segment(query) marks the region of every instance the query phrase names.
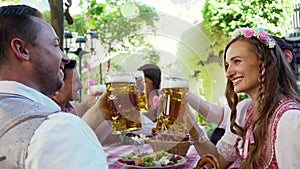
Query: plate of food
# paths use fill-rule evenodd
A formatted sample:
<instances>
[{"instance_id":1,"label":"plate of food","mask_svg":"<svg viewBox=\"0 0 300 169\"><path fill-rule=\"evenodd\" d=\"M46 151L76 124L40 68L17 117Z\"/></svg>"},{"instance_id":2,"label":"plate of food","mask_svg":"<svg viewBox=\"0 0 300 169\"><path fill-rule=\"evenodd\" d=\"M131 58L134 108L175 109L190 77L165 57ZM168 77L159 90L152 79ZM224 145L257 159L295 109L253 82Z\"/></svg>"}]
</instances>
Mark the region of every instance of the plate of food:
<instances>
[{"instance_id":1,"label":"plate of food","mask_svg":"<svg viewBox=\"0 0 300 169\"><path fill-rule=\"evenodd\" d=\"M123 156L119 159L117 161L120 165L132 168L139 169L169 169L176 168L186 163L187 159L184 157L179 155L173 154L171 154L162 150L160 151L154 152L150 152L139 154L131 153L127 155Z\"/></svg>"}]
</instances>

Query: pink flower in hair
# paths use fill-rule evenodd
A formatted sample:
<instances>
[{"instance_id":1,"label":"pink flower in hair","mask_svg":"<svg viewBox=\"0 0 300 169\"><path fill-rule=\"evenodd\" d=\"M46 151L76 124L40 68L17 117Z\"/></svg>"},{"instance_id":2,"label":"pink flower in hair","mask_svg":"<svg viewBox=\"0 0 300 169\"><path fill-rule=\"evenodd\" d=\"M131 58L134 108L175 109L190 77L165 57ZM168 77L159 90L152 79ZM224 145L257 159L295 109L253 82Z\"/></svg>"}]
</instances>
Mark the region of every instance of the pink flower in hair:
<instances>
[{"instance_id":1,"label":"pink flower in hair","mask_svg":"<svg viewBox=\"0 0 300 169\"><path fill-rule=\"evenodd\" d=\"M265 32L260 32L259 36L259 40L260 39L263 41L267 41L269 38L268 34Z\"/></svg>"},{"instance_id":2,"label":"pink flower in hair","mask_svg":"<svg viewBox=\"0 0 300 169\"><path fill-rule=\"evenodd\" d=\"M275 40L271 37L268 34L264 29L260 28L239 28L235 30L232 35L232 39L236 38L240 36L245 36L243 37L248 38L255 37L262 42L267 46L270 48L274 48L274 47L276 44Z\"/></svg>"},{"instance_id":3,"label":"pink flower in hair","mask_svg":"<svg viewBox=\"0 0 300 169\"><path fill-rule=\"evenodd\" d=\"M243 33L244 37L246 38L250 38L254 35L254 31L250 29L245 29Z\"/></svg>"}]
</instances>

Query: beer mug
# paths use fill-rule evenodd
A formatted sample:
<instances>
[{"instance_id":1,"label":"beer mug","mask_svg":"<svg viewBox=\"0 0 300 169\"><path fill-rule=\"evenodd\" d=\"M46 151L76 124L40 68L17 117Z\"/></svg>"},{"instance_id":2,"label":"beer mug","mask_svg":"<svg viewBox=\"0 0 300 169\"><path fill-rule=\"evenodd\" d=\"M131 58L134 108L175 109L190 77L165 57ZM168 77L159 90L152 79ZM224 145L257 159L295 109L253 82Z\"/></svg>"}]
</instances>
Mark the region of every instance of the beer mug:
<instances>
[{"instance_id":1,"label":"beer mug","mask_svg":"<svg viewBox=\"0 0 300 169\"><path fill-rule=\"evenodd\" d=\"M181 77L175 76L171 76L167 77L164 77L161 86L162 92L160 98L160 106L158 119L156 129L157 132L166 134L184 136L186 135L186 132L183 117L183 113L185 113L184 104L187 104L187 95L189 88L189 82L188 80Z\"/></svg>"},{"instance_id":2,"label":"beer mug","mask_svg":"<svg viewBox=\"0 0 300 169\"><path fill-rule=\"evenodd\" d=\"M136 83L136 87L138 98L138 105L139 111L143 113L143 112L147 112L148 111L147 98L146 92L145 79L143 71L136 71L138 72L134 72L134 75Z\"/></svg>"},{"instance_id":3,"label":"beer mug","mask_svg":"<svg viewBox=\"0 0 300 169\"><path fill-rule=\"evenodd\" d=\"M132 73L115 73L117 74L107 75L106 80L106 88L108 95L109 101L111 105L112 123L113 134L120 134L124 131L131 131L140 129L142 127L140 114L138 110L138 101L136 88L134 76Z\"/></svg>"}]
</instances>

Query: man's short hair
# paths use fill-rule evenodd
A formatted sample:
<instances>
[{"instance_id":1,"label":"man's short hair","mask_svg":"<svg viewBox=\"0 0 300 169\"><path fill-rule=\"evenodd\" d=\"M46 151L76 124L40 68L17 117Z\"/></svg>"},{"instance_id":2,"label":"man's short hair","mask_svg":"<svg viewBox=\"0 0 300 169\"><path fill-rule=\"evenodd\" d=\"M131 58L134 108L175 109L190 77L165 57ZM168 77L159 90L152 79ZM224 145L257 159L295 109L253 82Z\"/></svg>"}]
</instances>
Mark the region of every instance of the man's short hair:
<instances>
[{"instance_id":1,"label":"man's short hair","mask_svg":"<svg viewBox=\"0 0 300 169\"><path fill-rule=\"evenodd\" d=\"M64 80L66 78L67 74L66 73L66 69L75 69L76 65L76 60L70 60L70 61L67 65L66 63L63 71L64 73Z\"/></svg>"},{"instance_id":2,"label":"man's short hair","mask_svg":"<svg viewBox=\"0 0 300 169\"><path fill-rule=\"evenodd\" d=\"M44 18L40 11L36 9L26 5L9 5L7 6L1 6L0 9L0 18L1 22L0 27L0 35L1 39L0 44L0 64L4 63L6 60L5 56L7 56L6 52L7 52L6 48L8 48L10 44L11 39L15 37L17 37L21 38L21 39L31 43L31 44L36 46L35 41L37 37L37 33L41 30L41 26L34 21L33 22L32 17Z\"/></svg>"},{"instance_id":3,"label":"man's short hair","mask_svg":"<svg viewBox=\"0 0 300 169\"><path fill-rule=\"evenodd\" d=\"M137 69L137 70L142 71L143 71L145 77L150 78L148 79L152 80L154 88L157 89L161 88L160 87L161 79L161 72L160 68L156 65L152 64L146 64L142 66Z\"/></svg>"},{"instance_id":4,"label":"man's short hair","mask_svg":"<svg viewBox=\"0 0 300 169\"><path fill-rule=\"evenodd\" d=\"M71 61L67 64L66 64L64 68L67 69L74 69L76 66L76 60L69 60Z\"/></svg>"}]
</instances>

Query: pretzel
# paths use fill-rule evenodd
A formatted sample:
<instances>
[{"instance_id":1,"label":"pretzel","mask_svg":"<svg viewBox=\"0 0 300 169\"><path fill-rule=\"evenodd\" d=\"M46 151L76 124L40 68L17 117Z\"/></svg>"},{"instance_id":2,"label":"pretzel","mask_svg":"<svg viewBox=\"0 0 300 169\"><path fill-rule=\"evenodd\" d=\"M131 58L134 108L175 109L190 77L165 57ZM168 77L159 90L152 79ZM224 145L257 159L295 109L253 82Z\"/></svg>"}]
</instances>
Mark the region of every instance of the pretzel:
<instances>
[{"instance_id":1,"label":"pretzel","mask_svg":"<svg viewBox=\"0 0 300 169\"><path fill-rule=\"evenodd\" d=\"M206 169L205 165L207 164L211 164L209 165L213 168L210 169L220 169L219 164L216 158L215 156L214 158L214 156L210 154L207 154L203 156L198 160L196 167L193 169Z\"/></svg>"}]
</instances>

